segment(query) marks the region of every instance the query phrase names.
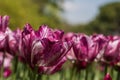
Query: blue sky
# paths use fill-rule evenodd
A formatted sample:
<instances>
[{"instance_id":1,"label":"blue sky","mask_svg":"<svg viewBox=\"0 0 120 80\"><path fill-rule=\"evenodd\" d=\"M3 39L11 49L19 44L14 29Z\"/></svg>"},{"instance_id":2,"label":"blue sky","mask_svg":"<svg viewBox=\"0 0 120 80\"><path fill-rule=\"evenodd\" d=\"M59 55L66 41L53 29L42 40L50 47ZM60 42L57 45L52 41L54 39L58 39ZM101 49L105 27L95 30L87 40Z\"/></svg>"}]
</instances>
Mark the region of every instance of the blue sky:
<instances>
[{"instance_id":1,"label":"blue sky","mask_svg":"<svg viewBox=\"0 0 120 80\"><path fill-rule=\"evenodd\" d=\"M70 23L73 24L79 24L83 23L83 24L88 22L95 18L95 17L99 12L99 7L106 4L110 2L120 1L120 0L65 0L65 4L64 2L63 6L65 10L64 14L63 15L64 19Z\"/></svg>"}]
</instances>

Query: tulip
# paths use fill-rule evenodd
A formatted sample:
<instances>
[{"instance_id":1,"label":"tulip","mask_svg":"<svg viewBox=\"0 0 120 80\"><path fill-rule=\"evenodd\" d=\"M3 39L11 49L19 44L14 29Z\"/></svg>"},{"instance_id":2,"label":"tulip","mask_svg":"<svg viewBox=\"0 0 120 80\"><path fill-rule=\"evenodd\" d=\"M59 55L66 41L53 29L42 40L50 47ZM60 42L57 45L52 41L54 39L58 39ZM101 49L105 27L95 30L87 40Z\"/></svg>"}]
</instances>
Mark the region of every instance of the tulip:
<instances>
[{"instance_id":1,"label":"tulip","mask_svg":"<svg viewBox=\"0 0 120 80\"><path fill-rule=\"evenodd\" d=\"M113 37L109 38L109 41L105 49L104 55L104 59L107 61L115 61L116 59L119 55L120 49L119 50L120 43L120 39L117 39Z\"/></svg>"},{"instance_id":2,"label":"tulip","mask_svg":"<svg viewBox=\"0 0 120 80\"><path fill-rule=\"evenodd\" d=\"M6 42L6 51L11 54L15 56L16 55L18 55L19 51L20 44L21 38L22 36L20 35L22 35L21 30L17 29L16 31L11 31L10 29L8 33L7 31Z\"/></svg>"},{"instance_id":3,"label":"tulip","mask_svg":"<svg viewBox=\"0 0 120 80\"><path fill-rule=\"evenodd\" d=\"M6 78L8 78L12 73L11 69L7 68L5 68L3 73L3 77Z\"/></svg>"},{"instance_id":4,"label":"tulip","mask_svg":"<svg viewBox=\"0 0 120 80\"><path fill-rule=\"evenodd\" d=\"M109 73L107 73L104 78L104 80L112 80L112 79Z\"/></svg>"},{"instance_id":5,"label":"tulip","mask_svg":"<svg viewBox=\"0 0 120 80\"><path fill-rule=\"evenodd\" d=\"M39 67L39 66L48 67L57 65L57 63L59 63L64 57L70 48L71 47L71 43L67 42L63 42L62 39L63 32L58 30L53 30L44 25L40 27L41 28L37 31L34 31L31 26L27 24L25 27L23 32L22 33L22 42L21 53L26 62L33 68L36 66Z\"/></svg>"},{"instance_id":6,"label":"tulip","mask_svg":"<svg viewBox=\"0 0 120 80\"><path fill-rule=\"evenodd\" d=\"M102 59L105 49L108 43L108 38L102 34L95 34L91 36L92 40L96 43L98 43L98 47L99 51L97 56L96 57L97 62L98 61Z\"/></svg>"},{"instance_id":7,"label":"tulip","mask_svg":"<svg viewBox=\"0 0 120 80\"><path fill-rule=\"evenodd\" d=\"M75 54L77 58L77 59L81 61L81 60L84 61L82 60L87 61L93 61L97 55L98 53L98 44L97 43L93 43L95 42L88 36L84 34L78 34L75 40L74 39L73 49Z\"/></svg>"}]
</instances>

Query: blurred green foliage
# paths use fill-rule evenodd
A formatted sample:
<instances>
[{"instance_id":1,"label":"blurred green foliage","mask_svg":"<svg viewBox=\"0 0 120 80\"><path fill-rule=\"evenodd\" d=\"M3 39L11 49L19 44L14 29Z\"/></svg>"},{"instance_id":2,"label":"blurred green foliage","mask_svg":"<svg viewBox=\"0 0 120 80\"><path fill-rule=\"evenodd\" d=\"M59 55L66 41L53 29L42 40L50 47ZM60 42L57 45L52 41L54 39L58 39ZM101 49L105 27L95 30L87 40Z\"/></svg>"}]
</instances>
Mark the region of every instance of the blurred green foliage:
<instances>
[{"instance_id":1,"label":"blurred green foliage","mask_svg":"<svg viewBox=\"0 0 120 80\"><path fill-rule=\"evenodd\" d=\"M61 22L59 18L55 18L58 16L56 15L54 15L50 16L46 15L41 11L40 10L40 6L38 6L42 4L38 3L37 3L33 0L16 0L18 1L14 0L0 0L0 15L9 15L10 17L10 26L12 29L16 29L16 27L22 28L25 25L23 24L29 23L35 28L39 27L40 25L45 24L49 25L51 27L57 27L57 28L61 26ZM39 0L41 3L45 5L43 8L43 10L45 6L46 7L48 3L44 2L46 0ZM49 9L48 10L52 12L50 13L56 13L58 12L54 12L53 10L53 12ZM52 5L54 4L49 3ZM53 9L54 11L54 8L50 8ZM49 1L51 0L47 0Z\"/></svg>"}]
</instances>

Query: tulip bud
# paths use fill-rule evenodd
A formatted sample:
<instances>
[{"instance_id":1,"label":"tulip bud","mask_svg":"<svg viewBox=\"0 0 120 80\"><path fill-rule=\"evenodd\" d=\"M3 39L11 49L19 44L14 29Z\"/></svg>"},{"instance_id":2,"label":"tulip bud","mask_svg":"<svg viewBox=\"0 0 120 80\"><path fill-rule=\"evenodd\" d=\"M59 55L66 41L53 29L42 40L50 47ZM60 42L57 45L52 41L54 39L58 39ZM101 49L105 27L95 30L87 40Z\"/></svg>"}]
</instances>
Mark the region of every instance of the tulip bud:
<instances>
[{"instance_id":1,"label":"tulip bud","mask_svg":"<svg viewBox=\"0 0 120 80\"><path fill-rule=\"evenodd\" d=\"M0 16L0 31L5 32L6 28L8 27L9 17L10 16Z\"/></svg>"},{"instance_id":2,"label":"tulip bud","mask_svg":"<svg viewBox=\"0 0 120 80\"><path fill-rule=\"evenodd\" d=\"M112 80L112 79L109 73L108 72L104 78L104 80Z\"/></svg>"}]
</instances>

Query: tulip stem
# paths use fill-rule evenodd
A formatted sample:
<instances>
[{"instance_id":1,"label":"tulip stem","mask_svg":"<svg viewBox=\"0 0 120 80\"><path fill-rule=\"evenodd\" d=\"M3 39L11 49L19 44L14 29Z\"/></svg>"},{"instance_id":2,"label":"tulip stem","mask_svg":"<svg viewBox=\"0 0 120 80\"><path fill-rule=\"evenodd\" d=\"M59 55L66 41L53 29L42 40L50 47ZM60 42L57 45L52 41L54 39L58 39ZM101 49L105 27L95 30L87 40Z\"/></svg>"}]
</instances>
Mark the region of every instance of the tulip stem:
<instances>
[{"instance_id":1,"label":"tulip stem","mask_svg":"<svg viewBox=\"0 0 120 80\"><path fill-rule=\"evenodd\" d=\"M37 80L41 80L41 74L40 76L38 73Z\"/></svg>"},{"instance_id":2,"label":"tulip stem","mask_svg":"<svg viewBox=\"0 0 120 80\"><path fill-rule=\"evenodd\" d=\"M61 70L60 75L60 76L59 80L63 80L64 77L63 70Z\"/></svg>"},{"instance_id":3,"label":"tulip stem","mask_svg":"<svg viewBox=\"0 0 120 80\"><path fill-rule=\"evenodd\" d=\"M107 70L108 66L106 64L104 72L104 77L107 73Z\"/></svg>"},{"instance_id":4,"label":"tulip stem","mask_svg":"<svg viewBox=\"0 0 120 80\"><path fill-rule=\"evenodd\" d=\"M78 73L78 80L80 80L81 73L81 69Z\"/></svg>"},{"instance_id":5,"label":"tulip stem","mask_svg":"<svg viewBox=\"0 0 120 80\"><path fill-rule=\"evenodd\" d=\"M70 69L70 79L68 80L72 80L74 71L74 67L73 66L71 71Z\"/></svg>"},{"instance_id":6,"label":"tulip stem","mask_svg":"<svg viewBox=\"0 0 120 80\"><path fill-rule=\"evenodd\" d=\"M48 74L46 78L48 79L46 80L50 80L50 78Z\"/></svg>"},{"instance_id":7,"label":"tulip stem","mask_svg":"<svg viewBox=\"0 0 120 80\"><path fill-rule=\"evenodd\" d=\"M120 71L118 71L117 75L117 79L115 80L120 80Z\"/></svg>"},{"instance_id":8,"label":"tulip stem","mask_svg":"<svg viewBox=\"0 0 120 80\"><path fill-rule=\"evenodd\" d=\"M113 75L114 69L112 66L111 71L111 76L114 77Z\"/></svg>"},{"instance_id":9,"label":"tulip stem","mask_svg":"<svg viewBox=\"0 0 120 80\"><path fill-rule=\"evenodd\" d=\"M15 56L14 63L14 68L15 80L18 78L19 71L17 71L18 65L18 61L17 56Z\"/></svg>"},{"instance_id":10,"label":"tulip stem","mask_svg":"<svg viewBox=\"0 0 120 80\"><path fill-rule=\"evenodd\" d=\"M88 68L86 68L85 73L85 80L88 80Z\"/></svg>"}]
</instances>

